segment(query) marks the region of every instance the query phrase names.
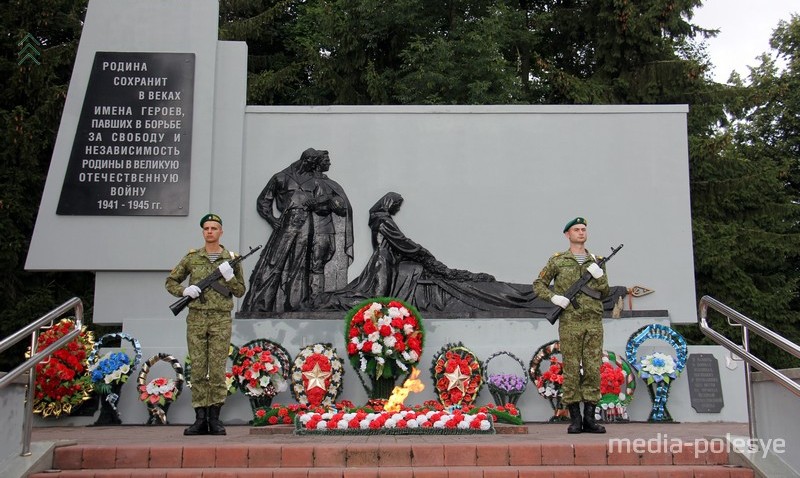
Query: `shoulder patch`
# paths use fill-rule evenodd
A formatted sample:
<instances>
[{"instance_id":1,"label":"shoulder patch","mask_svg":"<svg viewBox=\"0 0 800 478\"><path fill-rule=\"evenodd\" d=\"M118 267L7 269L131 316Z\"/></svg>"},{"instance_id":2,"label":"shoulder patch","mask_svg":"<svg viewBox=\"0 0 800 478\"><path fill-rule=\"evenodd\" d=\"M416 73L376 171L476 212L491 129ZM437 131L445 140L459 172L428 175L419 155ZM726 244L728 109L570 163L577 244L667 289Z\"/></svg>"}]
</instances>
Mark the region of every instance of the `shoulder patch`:
<instances>
[{"instance_id":1,"label":"shoulder patch","mask_svg":"<svg viewBox=\"0 0 800 478\"><path fill-rule=\"evenodd\" d=\"M561 255L561 252L557 252L553 254L552 257L557 257Z\"/></svg>"},{"instance_id":2,"label":"shoulder patch","mask_svg":"<svg viewBox=\"0 0 800 478\"><path fill-rule=\"evenodd\" d=\"M194 248L190 249L189 248L188 254L192 254L197 252L197 249L192 249Z\"/></svg>"},{"instance_id":3,"label":"shoulder patch","mask_svg":"<svg viewBox=\"0 0 800 478\"><path fill-rule=\"evenodd\" d=\"M236 253L232 251L228 251L231 259L232 259L236 258L237 254Z\"/></svg>"}]
</instances>

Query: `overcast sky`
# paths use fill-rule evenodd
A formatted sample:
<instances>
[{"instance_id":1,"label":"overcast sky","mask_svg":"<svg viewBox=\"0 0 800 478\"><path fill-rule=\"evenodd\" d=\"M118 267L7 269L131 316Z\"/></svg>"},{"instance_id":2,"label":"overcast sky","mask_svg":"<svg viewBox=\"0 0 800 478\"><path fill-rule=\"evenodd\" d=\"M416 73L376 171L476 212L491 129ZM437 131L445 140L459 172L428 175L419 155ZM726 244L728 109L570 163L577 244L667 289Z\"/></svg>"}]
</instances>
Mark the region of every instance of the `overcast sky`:
<instances>
[{"instance_id":1,"label":"overcast sky","mask_svg":"<svg viewBox=\"0 0 800 478\"><path fill-rule=\"evenodd\" d=\"M725 83L734 69L745 79L748 74L747 66L754 66L759 63L755 58L765 52L770 52L769 39L780 20L789 20L792 13L800 15L800 1L796 0L704 0L702 8L696 9L692 22L704 28L720 30L718 37L708 40L708 51L715 68L712 73L716 81Z\"/></svg>"}]
</instances>

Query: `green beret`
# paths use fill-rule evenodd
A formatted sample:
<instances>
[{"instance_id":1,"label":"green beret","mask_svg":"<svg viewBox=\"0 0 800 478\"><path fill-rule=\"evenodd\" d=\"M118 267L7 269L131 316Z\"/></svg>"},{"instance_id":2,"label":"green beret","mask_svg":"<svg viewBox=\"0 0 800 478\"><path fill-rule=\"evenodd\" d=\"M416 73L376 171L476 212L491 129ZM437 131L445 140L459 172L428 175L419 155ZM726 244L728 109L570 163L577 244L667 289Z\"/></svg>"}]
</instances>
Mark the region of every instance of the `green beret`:
<instances>
[{"instance_id":1,"label":"green beret","mask_svg":"<svg viewBox=\"0 0 800 478\"><path fill-rule=\"evenodd\" d=\"M581 217L576 217L567 223L564 228L563 231L565 233L573 226L577 224L587 225L585 218Z\"/></svg>"},{"instance_id":2,"label":"green beret","mask_svg":"<svg viewBox=\"0 0 800 478\"><path fill-rule=\"evenodd\" d=\"M200 226L203 227L206 221L213 221L217 222L221 225L222 225L222 221L220 217L218 215L214 214L206 214L208 215L203 216L201 220L200 221Z\"/></svg>"}]
</instances>

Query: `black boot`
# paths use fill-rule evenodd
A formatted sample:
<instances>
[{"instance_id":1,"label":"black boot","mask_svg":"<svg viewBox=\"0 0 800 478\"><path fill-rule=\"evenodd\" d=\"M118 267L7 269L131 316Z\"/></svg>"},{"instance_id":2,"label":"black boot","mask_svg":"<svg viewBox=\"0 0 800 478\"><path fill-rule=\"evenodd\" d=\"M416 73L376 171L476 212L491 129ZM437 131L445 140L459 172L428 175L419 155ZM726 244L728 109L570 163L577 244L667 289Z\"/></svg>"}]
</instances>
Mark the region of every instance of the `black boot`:
<instances>
[{"instance_id":1,"label":"black boot","mask_svg":"<svg viewBox=\"0 0 800 478\"><path fill-rule=\"evenodd\" d=\"M569 434L578 434L582 432L582 426L580 410L580 403L576 402L577 403L569 404L567 407L570 413L571 422L567 430Z\"/></svg>"},{"instance_id":2,"label":"black boot","mask_svg":"<svg viewBox=\"0 0 800 478\"><path fill-rule=\"evenodd\" d=\"M606 433L606 429L602 426L596 423L595 416L596 404L588 402L584 403L583 431L589 433L595 433L599 434Z\"/></svg>"},{"instance_id":3,"label":"black boot","mask_svg":"<svg viewBox=\"0 0 800 478\"><path fill-rule=\"evenodd\" d=\"M194 409L196 413L196 418L195 422L184 430L184 435L190 436L201 435L207 435L209 432L209 423L207 417L207 407L198 407Z\"/></svg>"},{"instance_id":4,"label":"black boot","mask_svg":"<svg viewBox=\"0 0 800 478\"><path fill-rule=\"evenodd\" d=\"M219 418L221 407L222 405L219 404L208 407L208 421L209 433L212 435L226 435L226 431L221 420Z\"/></svg>"}]
</instances>

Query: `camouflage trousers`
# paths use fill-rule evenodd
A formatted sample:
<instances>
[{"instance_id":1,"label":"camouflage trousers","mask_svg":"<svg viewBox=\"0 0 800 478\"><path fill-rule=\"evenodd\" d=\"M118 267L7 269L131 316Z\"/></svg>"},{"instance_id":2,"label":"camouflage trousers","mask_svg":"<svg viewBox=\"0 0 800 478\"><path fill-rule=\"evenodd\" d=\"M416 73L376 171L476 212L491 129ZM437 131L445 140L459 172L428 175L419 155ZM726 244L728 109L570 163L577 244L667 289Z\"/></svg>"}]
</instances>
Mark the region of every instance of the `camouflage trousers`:
<instances>
[{"instance_id":1,"label":"camouflage trousers","mask_svg":"<svg viewBox=\"0 0 800 478\"><path fill-rule=\"evenodd\" d=\"M187 342L188 352L192 360L192 371L191 375L192 391L192 407L199 408L224 403L227 396L227 392L225 376L231 338L232 319L229 312L199 310L190 310L187 319Z\"/></svg>"},{"instance_id":2,"label":"camouflage trousers","mask_svg":"<svg viewBox=\"0 0 800 478\"><path fill-rule=\"evenodd\" d=\"M567 405L583 401L597 404L601 398L600 389L600 368L602 359L603 341L603 333L602 318L582 318L563 313L559 325L559 332L560 350L563 360L562 404Z\"/></svg>"}]
</instances>

